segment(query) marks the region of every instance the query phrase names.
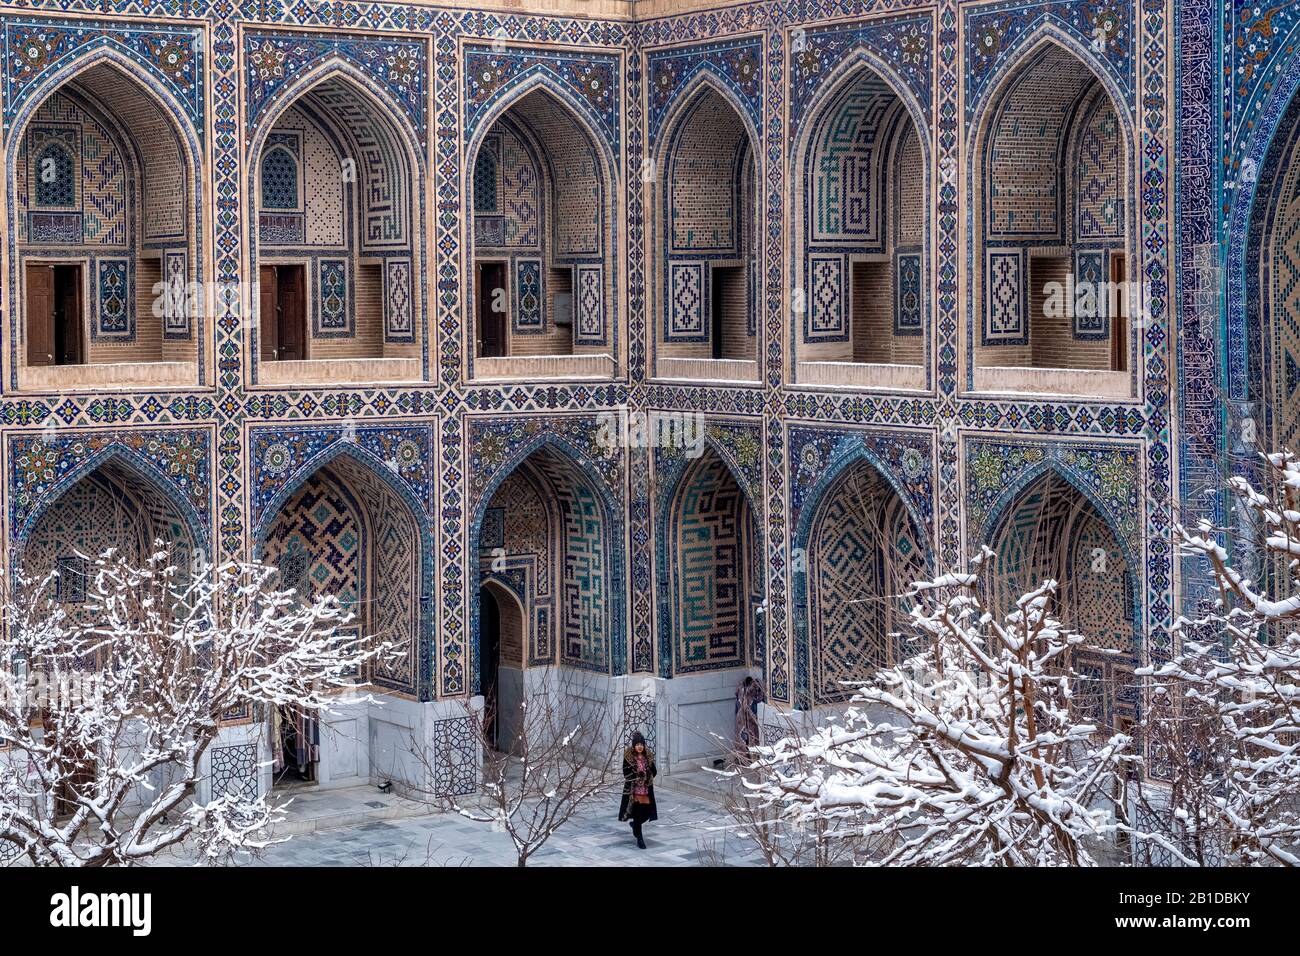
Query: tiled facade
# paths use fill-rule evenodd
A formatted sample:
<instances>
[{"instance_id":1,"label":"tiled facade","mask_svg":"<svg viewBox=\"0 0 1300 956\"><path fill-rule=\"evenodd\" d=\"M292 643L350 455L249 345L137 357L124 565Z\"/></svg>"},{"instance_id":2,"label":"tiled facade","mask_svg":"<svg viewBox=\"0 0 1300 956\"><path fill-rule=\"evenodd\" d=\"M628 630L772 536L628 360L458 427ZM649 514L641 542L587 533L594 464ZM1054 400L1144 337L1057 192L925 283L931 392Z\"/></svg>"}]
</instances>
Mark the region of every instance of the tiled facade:
<instances>
[{"instance_id":1,"label":"tiled facade","mask_svg":"<svg viewBox=\"0 0 1300 956\"><path fill-rule=\"evenodd\" d=\"M610 678L642 674L671 685L750 667L779 707L809 707L835 697L834 678L888 654L877 623L840 622L846 592L904 568L957 568L980 542L1063 571L1100 550L1124 570L1077 611L1142 659L1169 652L1164 629L1200 590L1199 569L1176 564L1169 544L1176 507L1221 517L1220 476L1250 463L1255 433L1293 440L1300 369L1292 275L1300 266L1295 183L1300 14L1198 0L1035 0L738 3L697 10L685 3L580 2L548 14L436 4L135 3L120 9L70 0L2 8L5 257L0 428L5 534L55 562L92 493L145 503L191 547L230 557L315 549L298 563L349 591L409 652L375 683L416 707L454 701L477 690L479 589L484 580L517 596L527 664L561 663ZM26 350L27 261L84 260L88 364L31 368ZM280 361L260 345L259 265L305 263L309 334L304 361ZM706 414L703 464L662 447L603 448L602 411ZM1114 276L1142 285L1142 315L1046 314L1045 278ZM505 262L508 353L479 358L475 262ZM216 283L205 309L155 308L149 288L165 276ZM1049 547L1016 539L1028 500L1064 503ZM724 316L722 362L713 358L714 309ZM32 170L48 158L56 177L38 185ZM877 502L853 515L852 488ZM463 787L458 762L439 772Z\"/></svg>"}]
</instances>

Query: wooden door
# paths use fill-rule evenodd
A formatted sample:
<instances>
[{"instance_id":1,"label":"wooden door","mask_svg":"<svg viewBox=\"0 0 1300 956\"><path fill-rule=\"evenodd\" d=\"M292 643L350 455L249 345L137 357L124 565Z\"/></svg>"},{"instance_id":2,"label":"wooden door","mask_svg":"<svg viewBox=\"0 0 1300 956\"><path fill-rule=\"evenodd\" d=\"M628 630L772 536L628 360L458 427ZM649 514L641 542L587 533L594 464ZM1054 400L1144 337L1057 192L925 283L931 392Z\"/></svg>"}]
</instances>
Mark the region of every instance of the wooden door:
<instances>
[{"instance_id":1,"label":"wooden door","mask_svg":"<svg viewBox=\"0 0 1300 956\"><path fill-rule=\"evenodd\" d=\"M82 279L81 267L77 265L55 266L54 273L55 305L54 349L57 365L74 365L83 363L82 342L83 338Z\"/></svg>"},{"instance_id":2,"label":"wooden door","mask_svg":"<svg viewBox=\"0 0 1300 956\"><path fill-rule=\"evenodd\" d=\"M505 273L503 263L480 263L477 279L478 311L480 338L480 355L484 357L497 357L505 355Z\"/></svg>"},{"instance_id":3,"label":"wooden door","mask_svg":"<svg viewBox=\"0 0 1300 956\"><path fill-rule=\"evenodd\" d=\"M264 265L259 267L259 332L260 340L259 353L261 361L272 361L279 358L277 274L276 267Z\"/></svg>"},{"instance_id":4,"label":"wooden door","mask_svg":"<svg viewBox=\"0 0 1300 956\"><path fill-rule=\"evenodd\" d=\"M306 313L305 268L301 265L278 266L277 287L279 306L279 358L286 361L306 359Z\"/></svg>"},{"instance_id":5,"label":"wooden door","mask_svg":"<svg viewBox=\"0 0 1300 956\"><path fill-rule=\"evenodd\" d=\"M54 331L55 325L54 268L46 264L29 264L25 268L27 359L28 366L46 366L54 364Z\"/></svg>"},{"instance_id":6,"label":"wooden door","mask_svg":"<svg viewBox=\"0 0 1300 956\"><path fill-rule=\"evenodd\" d=\"M1125 253L1112 253L1110 257L1110 293L1106 306L1113 306L1111 321L1112 371L1126 371L1128 355L1128 326L1129 292L1127 285L1127 270Z\"/></svg>"}]
</instances>

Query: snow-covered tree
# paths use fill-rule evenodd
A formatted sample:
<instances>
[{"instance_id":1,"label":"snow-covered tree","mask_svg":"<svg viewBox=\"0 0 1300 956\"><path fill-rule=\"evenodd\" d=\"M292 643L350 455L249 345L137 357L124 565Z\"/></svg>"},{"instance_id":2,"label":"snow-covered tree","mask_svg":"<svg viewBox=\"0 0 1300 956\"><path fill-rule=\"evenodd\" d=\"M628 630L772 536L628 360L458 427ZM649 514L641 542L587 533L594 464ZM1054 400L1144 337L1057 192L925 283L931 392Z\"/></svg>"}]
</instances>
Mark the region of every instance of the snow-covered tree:
<instances>
[{"instance_id":1,"label":"snow-covered tree","mask_svg":"<svg viewBox=\"0 0 1300 956\"><path fill-rule=\"evenodd\" d=\"M1155 775L1168 777L1173 794L1172 812L1178 820L1184 852L1198 862L1300 865L1300 632L1300 459L1288 451L1265 456L1267 494L1239 476L1229 482L1250 530L1237 552L1263 556L1264 574L1242 572L1209 522L1175 529L1182 552L1206 559L1219 592L1212 608L1197 619L1178 622L1184 640L1175 660L1149 670L1160 704L1169 709L1183 737L1152 756Z\"/></svg>"},{"instance_id":2,"label":"snow-covered tree","mask_svg":"<svg viewBox=\"0 0 1300 956\"><path fill-rule=\"evenodd\" d=\"M535 668L530 687L513 705L480 713L465 703L466 713L474 730L476 747L483 755L481 789L470 795L445 795L416 791L408 795L505 833L511 839L518 867L524 867L555 833L587 807L615 794L624 783L620 770L625 740L622 721L617 721L608 704L594 694L584 678L563 668ZM430 780L436 775L437 754L428 748L415 747L415 755Z\"/></svg>"},{"instance_id":3,"label":"snow-covered tree","mask_svg":"<svg viewBox=\"0 0 1300 956\"><path fill-rule=\"evenodd\" d=\"M753 798L777 811L779 825L817 826L830 838L854 841L856 861L884 865L1093 865L1099 845L1123 827L1110 808L1126 769L1131 739L1102 732L1075 704L1069 651L1084 640L1051 617L1055 581L1046 581L1005 608L990 607L988 578L995 555L986 548L971 563L971 570L915 585L910 621L924 639L921 653L859 685L851 707L840 717L804 737L793 737L759 751L757 782L745 782Z\"/></svg>"},{"instance_id":4,"label":"snow-covered tree","mask_svg":"<svg viewBox=\"0 0 1300 956\"><path fill-rule=\"evenodd\" d=\"M276 569L252 564L205 565L180 569L170 564L168 551L160 546L138 567L112 551L88 562L75 589L83 600L74 606L59 600L53 587L58 571L39 582L0 572L6 583L0 609L0 862L25 859L37 865L88 866L134 864L186 840L209 861L265 845L265 828L279 813L264 800L239 793L212 793L206 803L196 800L204 756L226 717L266 713L266 708L290 704L314 715L325 712L377 656L392 653L389 646L340 629L350 616L334 598L320 598L306 604L293 592L275 590Z\"/></svg>"}]
</instances>

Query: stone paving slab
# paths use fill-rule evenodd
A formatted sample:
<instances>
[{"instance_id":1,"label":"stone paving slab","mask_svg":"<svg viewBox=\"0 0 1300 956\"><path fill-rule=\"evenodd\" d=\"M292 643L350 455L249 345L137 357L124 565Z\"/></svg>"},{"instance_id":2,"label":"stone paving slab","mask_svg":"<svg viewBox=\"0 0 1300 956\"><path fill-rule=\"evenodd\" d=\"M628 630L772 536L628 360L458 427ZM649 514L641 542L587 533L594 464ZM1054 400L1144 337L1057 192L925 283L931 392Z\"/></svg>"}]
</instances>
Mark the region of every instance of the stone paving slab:
<instances>
[{"instance_id":1,"label":"stone paving slab","mask_svg":"<svg viewBox=\"0 0 1300 956\"><path fill-rule=\"evenodd\" d=\"M736 836L717 829L728 823L717 804L694 795L664 790L657 792L659 820L645 827L647 850L636 848L629 825L616 821L617 796L586 807L557 833L529 860L532 866L700 866L715 859L704 851L705 844L726 848L723 861L729 865L755 865L762 861L754 848ZM378 820L293 835L288 842L274 845L248 864L262 866L515 866L515 853L507 834L451 813Z\"/></svg>"}]
</instances>

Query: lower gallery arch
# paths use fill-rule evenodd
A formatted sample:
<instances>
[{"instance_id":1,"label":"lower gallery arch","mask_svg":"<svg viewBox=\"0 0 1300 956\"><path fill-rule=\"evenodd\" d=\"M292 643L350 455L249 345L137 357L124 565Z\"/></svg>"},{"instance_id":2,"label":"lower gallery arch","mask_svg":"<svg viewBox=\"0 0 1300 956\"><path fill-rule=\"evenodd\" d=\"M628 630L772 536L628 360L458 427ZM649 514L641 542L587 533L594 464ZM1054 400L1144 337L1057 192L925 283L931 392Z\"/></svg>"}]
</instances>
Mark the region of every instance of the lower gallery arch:
<instances>
[{"instance_id":1,"label":"lower gallery arch","mask_svg":"<svg viewBox=\"0 0 1300 956\"><path fill-rule=\"evenodd\" d=\"M722 459L710 449L684 473L674 499L668 541L668 554L673 641L673 673L678 675L714 669L746 666L752 658L756 606L761 599L761 586L752 569L761 565L755 550L758 546L755 522L748 501Z\"/></svg>"},{"instance_id":2,"label":"lower gallery arch","mask_svg":"<svg viewBox=\"0 0 1300 956\"><path fill-rule=\"evenodd\" d=\"M1049 471L1026 487L1007 507L989 538L997 559L992 581L993 605L1000 610L1011 606L1018 597L1049 579L1059 582L1053 611L1064 625L1082 634L1087 642L1073 652L1071 664L1079 678L1074 691L1086 711L1101 726L1120 730L1134 721L1138 702L1134 674L1138 653L1134 570L1110 526L1089 500L1057 472Z\"/></svg>"},{"instance_id":3,"label":"lower gallery arch","mask_svg":"<svg viewBox=\"0 0 1300 956\"><path fill-rule=\"evenodd\" d=\"M601 674L611 673L614 619L611 586L610 542L612 535L602 498L586 475L565 454L545 447L528 456L496 488L483 511L478 531L480 583L492 577L492 587L506 581L520 601L524 625L523 666L540 667L555 664ZM500 663L483 661L482 623L479 619L474 687L482 693L482 677L489 667Z\"/></svg>"},{"instance_id":4,"label":"lower gallery arch","mask_svg":"<svg viewBox=\"0 0 1300 956\"><path fill-rule=\"evenodd\" d=\"M352 629L398 645L402 657L377 662L369 677L382 686L413 693L416 679L415 656L418 641L420 544L415 517L405 502L380 478L365 466L341 457L310 475L279 509L262 542L261 560L280 569L282 586L296 588L306 600L331 593L356 614Z\"/></svg>"},{"instance_id":5,"label":"lower gallery arch","mask_svg":"<svg viewBox=\"0 0 1300 956\"><path fill-rule=\"evenodd\" d=\"M53 597L75 616L83 612L90 568L110 547L135 567L141 567L156 547L169 552L169 563L181 569L190 569L195 556L196 536L175 504L155 483L126 464L109 460L69 487L40 514L22 543L20 557L23 574L32 581L40 581L57 571L51 582Z\"/></svg>"},{"instance_id":6,"label":"lower gallery arch","mask_svg":"<svg viewBox=\"0 0 1300 956\"><path fill-rule=\"evenodd\" d=\"M417 694L421 598L420 579L422 560L418 519L407 502L368 466L341 454L305 478L274 514L259 542L259 560L279 569L281 586L295 589L305 601L332 594L355 615L348 627L355 633L394 644L395 654L375 661L361 678L405 698ZM282 712L270 735L275 772L289 779L295 776L324 783L378 775L389 780L394 768L375 765L387 752L373 743L379 721L364 735L360 716L347 714L320 729L293 712ZM399 744L409 750L410 729Z\"/></svg>"},{"instance_id":7,"label":"lower gallery arch","mask_svg":"<svg viewBox=\"0 0 1300 956\"><path fill-rule=\"evenodd\" d=\"M512 752L517 751L520 727L520 705L523 701L526 630L524 603L509 581L486 578L480 590L480 624L481 654L480 689L485 701L484 718L489 740L497 751Z\"/></svg>"},{"instance_id":8,"label":"lower gallery arch","mask_svg":"<svg viewBox=\"0 0 1300 956\"><path fill-rule=\"evenodd\" d=\"M906 657L908 603L902 596L912 583L926 575L924 536L919 533L902 499L870 461L862 460L848 467L828 488L812 521L807 558L810 696L814 704L841 703L853 695L852 683L868 679L874 670L898 663Z\"/></svg>"}]
</instances>

